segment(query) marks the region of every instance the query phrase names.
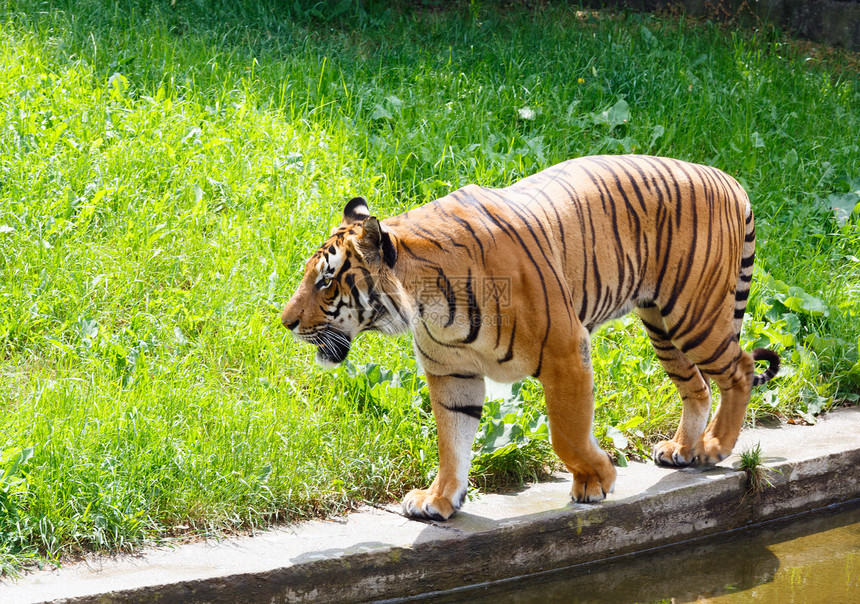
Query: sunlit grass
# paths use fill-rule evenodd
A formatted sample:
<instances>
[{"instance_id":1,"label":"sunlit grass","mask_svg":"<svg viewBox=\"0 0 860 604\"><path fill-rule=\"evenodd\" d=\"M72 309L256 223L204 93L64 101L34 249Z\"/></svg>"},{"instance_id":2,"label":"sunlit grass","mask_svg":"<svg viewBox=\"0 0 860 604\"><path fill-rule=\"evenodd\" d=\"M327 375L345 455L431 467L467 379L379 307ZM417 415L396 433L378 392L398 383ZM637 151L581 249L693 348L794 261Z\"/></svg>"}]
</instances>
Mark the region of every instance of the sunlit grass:
<instances>
[{"instance_id":1,"label":"sunlit grass","mask_svg":"<svg viewBox=\"0 0 860 604\"><path fill-rule=\"evenodd\" d=\"M422 10L353 10L328 22L265 2L121 3L3 0L0 4L0 468L0 567L12 568L31 556L55 558L80 549L127 549L143 541L187 533L215 532L344 511L359 501L390 501L431 478L436 465L435 429L417 383L369 392L367 378L342 369L326 374L313 364L312 351L288 338L276 315L299 279L304 259L337 221L345 199L362 193L381 217L424 203L468 182L501 186L569 157L601 152L647 152L714 164L739 178L751 195L757 216L757 272L744 344L773 346L784 356L783 376L756 392L747 418L785 414L807 418L841 400L856 400L860 237L856 217L838 224L827 196L849 194L860 173L860 87L842 66L810 65L804 52L771 32L732 32L710 25L636 15L583 14L565 7ZM619 458L646 455L652 442L673 434L681 406L635 319L612 323L594 336L598 438ZM507 456L478 459L474 481L483 488L538 476L554 459L538 438ZM362 335L350 358L415 375L409 339ZM543 412L540 389L527 385L521 406L526 418Z\"/></svg>"}]
</instances>

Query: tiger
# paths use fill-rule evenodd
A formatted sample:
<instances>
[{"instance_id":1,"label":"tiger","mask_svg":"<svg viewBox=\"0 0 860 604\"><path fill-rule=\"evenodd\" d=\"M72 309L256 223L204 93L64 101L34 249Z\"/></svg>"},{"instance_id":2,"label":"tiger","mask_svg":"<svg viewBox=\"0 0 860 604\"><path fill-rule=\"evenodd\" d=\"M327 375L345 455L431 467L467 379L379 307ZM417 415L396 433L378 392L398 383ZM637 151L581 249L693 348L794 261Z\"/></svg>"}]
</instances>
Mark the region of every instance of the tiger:
<instances>
[{"instance_id":1,"label":"tiger","mask_svg":"<svg viewBox=\"0 0 860 604\"><path fill-rule=\"evenodd\" d=\"M660 466L712 465L729 456L739 435L753 387L769 382L779 371L780 355L761 347L748 354L740 347L739 339L753 275L755 232L750 200L738 181L719 169L668 158L639 155L598 155L567 160L501 189L469 184L436 200L384 220L371 215L366 198L356 196L346 203L340 224L306 263L302 280L280 315L283 325L299 339L316 347L316 361L329 368L345 361L355 336L367 330L396 335L411 330L414 352L424 372L437 431L438 471L429 488L409 491L401 501L404 516L444 522L462 507L467 493L471 451L485 400L485 378L508 384L532 376L543 387L552 448L572 476L570 495L575 502L596 503L615 488L616 469L593 435L594 401L590 335L600 324L633 311L639 316L660 362L681 396L682 412L675 436L654 445L653 460ZM722 395L711 420L711 380ZM767 361L764 373L755 373L755 360Z\"/></svg>"}]
</instances>

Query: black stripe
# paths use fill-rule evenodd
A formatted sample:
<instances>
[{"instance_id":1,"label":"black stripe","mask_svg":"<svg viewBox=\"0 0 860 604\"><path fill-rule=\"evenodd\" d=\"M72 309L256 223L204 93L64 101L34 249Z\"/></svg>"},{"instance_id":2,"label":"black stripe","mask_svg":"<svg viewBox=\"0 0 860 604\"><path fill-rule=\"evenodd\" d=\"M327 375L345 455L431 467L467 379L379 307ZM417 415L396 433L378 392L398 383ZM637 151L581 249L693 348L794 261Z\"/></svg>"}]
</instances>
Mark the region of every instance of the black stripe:
<instances>
[{"instance_id":1,"label":"black stripe","mask_svg":"<svg viewBox=\"0 0 860 604\"><path fill-rule=\"evenodd\" d=\"M673 344L666 345L662 345L652 340L652 345L655 351L662 351L664 352L672 350L677 350Z\"/></svg>"},{"instance_id":2,"label":"black stripe","mask_svg":"<svg viewBox=\"0 0 860 604\"><path fill-rule=\"evenodd\" d=\"M624 244L619 229L616 205L608 186L602 176L594 174L583 166L582 171L588 176L598 191L603 209L610 219L615 245L615 257L617 265L617 285L615 297L611 296L611 291L607 289L606 304L609 310L615 308L618 300L621 296L621 287L626 278L625 268L622 256L624 255ZM619 190L629 211L633 211L624 192ZM615 179L617 184L618 178L614 171L604 167ZM601 319L606 311L601 308L601 313L595 317Z\"/></svg>"},{"instance_id":3,"label":"black stripe","mask_svg":"<svg viewBox=\"0 0 860 604\"><path fill-rule=\"evenodd\" d=\"M436 266L436 262L424 257L419 255L412 251L406 243L400 238L396 240L398 246L402 247L405 252L417 260L424 262L424 263Z\"/></svg>"},{"instance_id":4,"label":"black stripe","mask_svg":"<svg viewBox=\"0 0 860 604\"><path fill-rule=\"evenodd\" d=\"M645 320L640 317L644 326L651 332L663 340L668 340L666 331L662 328L652 324Z\"/></svg>"},{"instance_id":5,"label":"black stripe","mask_svg":"<svg viewBox=\"0 0 860 604\"><path fill-rule=\"evenodd\" d=\"M710 324L702 332L683 343L680 347L681 351L685 354L698 347L713 333Z\"/></svg>"},{"instance_id":6,"label":"black stripe","mask_svg":"<svg viewBox=\"0 0 860 604\"><path fill-rule=\"evenodd\" d=\"M709 370L708 373L712 375L721 375L736 366L737 363L741 357L743 351L738 351L738 352L732 359L732 360L722 366ZM711 359L708 359L707 362L703 362L698 364L700 368L718 360L718 356L712 355ZM726 340L726 342L734 341L734 336L729 336ZM724 354L725 350L722 351Z\"/></svg>"},{"instance_id":7,"label":"black stripe","mask_svg":"<svg viewBox=\"0 0 860 604\"><path fill-rule=\"evenodd\" d=\"M671 202L671 186L661 168L666 169L665 164L655 165L659 163L649 158L642 158L644 163L648 164L653 171L651 178L657 195L657 214L655 218L656 228L656 238L655 247L658 257L662 257L662 263L654 287L654 293L655 299L659 297L672 255L670 251L673 238L673 224L670 213L664 202ZM657 178L662 183L662 187L658 185ZM665 245L660 245L665 236ZM676 181L675 188L680 196Z\"/></svg>"},{"instance_id":8,"label":"black stripe","mask_svg":"<svg viewBox=\"0 0 860 604\"><path fill-rule=\"evenodd\" d=\"M642 281L636 278L643 265L643 246L647 251L647 234L643 232L638 211L632 204L623 188L620 180L611 167L607 165L607 169L613 174L618 189L621 194L627 208L628 227L634 231L634 249L626 250L624 254L629 266L630 284L626 283L626 279L619 279L619 285L618 296L620 296L623 281L628 293L635 289L634 293L630 297L634 298L638 295L638 291ZM619 166L627 180L626 183L631 187L643 211L647 216L647 209L642 192L639 186L639 182L647 182L638 164L633 164L639 175L639 180L625 168L623 160ZM630 252L635 253L635 267L634 262L630 260Z\"/></svg>"},{"instance_id":9,"label":"black stripe","mask_svg":"<svg viewBox=\"0 0 860 604\"><path fill-rule=\"evenodd\" d=\"M434 337L423 320L419 324L424 330L427 335L435 344L448 348L463 348L460 344L449 343L447 342L443 342Z\"/></svg>"},{"instance_id":10,"label":"black stripe","mask_svg":"<svg viewBox=\"0 0 860 604\"><path fill-rule=\"evenodd\" d=\"M485 252L482 241L477 235L474 229L468 221L444 209L440 204L433 202L432 206L441 213L449 217L460 224L470 235L477 244L480 250L482 262L485 262ZM492 233L490 233L490 234L492 238Z\"/></svg>"},{"instance_id":11,"label":"black stripe","mask_svg":"<svg viewBox=\"0 0 860 604\"><path fill-rule=\"evenodd\" d=\"M436 285L440 290L445 298L448 305L448 317L444 325L446 328L453 324L456 314L456 308L457 304L456 299L456 295L449 280L441 268L436 268L438 275L436 281Z\"/></svg>"},{"instance_id":12,"label":"black stripe","mask_svg":"<svg viewBox=\"0 0 860 604\"><path fill-rule=\"evenodd\" d=\"M567 260L567 252L565 232L563 223L556 207L554 203L550 202L550 204L556 217L556 222L559 229L559 234L562 244L562 257ZM568 195L568 199L571 203L574 201L573 192L568 189L567 183L559 183L561 187Z\"/></svg>"},{"instance_id":13,"label":"black stripe","mask_svg":"<svg viewBox=\"0 0 860 604\"><path fill-rule=\"evenodd\" d=\"M751 254L751 255L742 259L741 263L741 267L743 268L747 268L751 267L754 263L754 254Z\"/></svg>"},{"instance_id":14,"label":"black stripe","mask_svg":"<svg viewBox=\"0 0 860 604\"><path fill-rule=\"evenodd\" d=\"M507 352L504 357L500 358L497 362L500 364L507 362L513 359L513 349L514 341L516 333L516 317L514 317L514 320Z\"/></svg>"},{"instance_id":15,"label":"black stripe","mask_svg":"<svg viewBox=\"0 0 860 604\"><path fill-rule=\"evenodd\" d=\"M473 254L471 249L467 246L454 239L450 234L446 233L445 234L448 239L450 243L455 247L464 249L468 256L469 256L470 260L474 260Z\"/></svg>"},{"instance_id":16,"label":"black stripe","mask_svg":"<svg viewBox=\"0 0 860 604\"><path fill-rule=\"evenodd\" d=\"M572 305L569 290L565 281L559 276L551 259L547 254L537 234L530 223L524 215L520 212L512 201L508 200L496 191L491 191L504 202L507 202L508 207L519 219L535 241L538 250L543 257L546 266L552 273L558 285L568 312L569 318ZM542 223L534 213L525 206L521 209L531 215L538 227L541 231L548 244L552 243L543 227ZM515 234L524 250L531 256L526 244L520 236L519 231L506 221ZM540 272L541 270L535 262L536 269Z\"/></svg>"},{"instance_id":17,"label":"black stripe","mask_svg":"<svg viewBox=\"0 0 860 604\"><path fill-rule=\"evenodd\" d=\"M451 406L442 404L443 407L449 411L454 412L462 413L470 417L475 419L480 420L483 410L483 406Z\"/></svg>"},{"instance_id":18,"label":"black stripe","mask_svg":"<svg viewBox=\"0 0 860 604\"><path fill-rule=\"evenodd\" d=\"M421 355L430 361L437 364L442 364L424 351L418 343L417 340L413 338L413 342L416 348Z\"/></svg>"},{"instance_id":19,"label":"black stripe","mask_svg":"<svg viewBox=\"0 0 860 604\"><path fill-rule=\"evenodd\" d=\"M427 230L422 227L413 224L413 232L417 236L435 246L442 251L446 251L446 248L442 244L438 242L438 235Z\"/></svg>"},{"instance_id":20,"label":"black stripe","mask_svg":"<svg viewBox=\"0 0 860 604\"><path fill-rule=\"evenodd\" d=\"M693 373L687 376L682 376L678 374L670 372L666 369L666 373L672 380L676 381L687 382L695 378L699 374Z\"/></svg>"},{"instance_id":21,"label":"black stripe","mask_svg":"<svg viewBox=\"0 0 860 604\"><path fill-rule=\"evenodd\" d=\"M486 216L500 229L512 239L516 238L534 268L541 283L544 301L544 311L546 322L546 327L540 350L540 357L542 361L544 349L548 340L551 327L551 317L549 305L549 299L547 286L545 278L540 266L532 254L525 242L516 230L506 221L502 224L503 219L495 216L482 204L477 202L472 205ZM571 309L568 305L568 314Z\"/></svg>"},{"instance_id":22,"label":"black stripe","mask_svg":"<svg viewBox=\"0 0 860 604\"><path fill-rule=\"evenodd\" d=\"M680 164L675 164L675 169L684 174L690 185L686 195L682 195L677 178L672 174L673 183L678 196L676 202L676 227L680 228L684 202L689 201L688 205L691 216L689 221L692 231L689 239L690 243L690 253L685 264L682 269L675 273L676 277L674 286L671 295L661 310L662 316L668 316L673 309L681 290L687 285L697 253L698 241L698 217L697 198L695 190L696 179ZM656 158L656 162L666 165L662 160Z\"/></svg>"},{"instance_id":23,"label":"black stripe","mask_svg":"<svg viewBox=\"0 0 860 604\"><path fill-rule=\"evenodd\" d=\"M471 269L469 269L466 282L467 304L470 326L470 330L467 336L462 341L463 344L468 344L473 342L477 339L482 323L482 316L473 290L472 283Z\"/></svg>"}]
</instances>

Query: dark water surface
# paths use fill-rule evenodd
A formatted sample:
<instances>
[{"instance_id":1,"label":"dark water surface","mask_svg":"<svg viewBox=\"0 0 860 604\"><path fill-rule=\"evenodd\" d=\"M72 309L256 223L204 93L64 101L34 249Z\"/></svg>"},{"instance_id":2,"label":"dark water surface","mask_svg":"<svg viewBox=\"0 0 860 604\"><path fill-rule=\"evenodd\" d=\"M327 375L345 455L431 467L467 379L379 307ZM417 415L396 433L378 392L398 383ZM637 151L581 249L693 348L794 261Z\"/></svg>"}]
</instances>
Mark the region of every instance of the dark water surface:
<instances>
[{"instance_id":1,"label":"dark water surface","mask_svg":"<svg viewBox=\"0 0 860 604\"><path fill-rule=\"evenodd\" d=\"M663 548L646 553L523 578L422 597L415 599L435 602L536 603L540 602L591 603L705 602L725 604L760 602L783 604L860 604L860 501L850 506L811 515L797 516L788 523L775 523L682 545Z\"/></svg>"}]
</instances>

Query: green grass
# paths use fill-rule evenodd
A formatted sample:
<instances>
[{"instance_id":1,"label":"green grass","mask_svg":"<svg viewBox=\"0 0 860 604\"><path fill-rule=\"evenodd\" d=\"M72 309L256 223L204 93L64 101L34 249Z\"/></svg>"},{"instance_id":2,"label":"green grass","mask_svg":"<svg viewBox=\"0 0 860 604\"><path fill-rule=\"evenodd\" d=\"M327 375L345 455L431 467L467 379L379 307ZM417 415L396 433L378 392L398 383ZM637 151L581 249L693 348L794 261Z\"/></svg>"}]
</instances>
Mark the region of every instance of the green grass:
<instances>
[{"instance_id":1,"label":"green grass","mask_svg":"<svg viewBox=\"0 0 860 604\"><path fill-rule=\"evenodd\" d=\"M773 470L764 465L765 457L762 452L760 443L756 443L754 447L749 448L740 452L739 456L738 469L742 471L746 474L747 482L747 494L753 496L758 495L768 487L774 486L768 475L769 470L779 472L779 470Z\"/></svg>"},{"instance_id":2,"label":"green grass","mask_svg":"<svg viewBox=\"0 0 860 604\"><path fill-rule=\"evenodd\" d=\"M836 54L823 64L773 31L741 32L688 21L633 14L580 13L561 4L529 9L488 3L394 10L370 2L314 12L267 2L132 2L0 0L0 571L89 549L124 550L148 540L240 529L340 512L360 502L390 501L426 482L436 466L435 431L406 338L361 337L352 352L353 366L327 374L313 365L313 350L289 339L276 314L300 278L304 260L337 221L345 199L362 193L381 217L429 201L467 183L502 186L566 158L600 152L642 151L712 164L736 176L748 189L757 215L757 277L751 298L744 345L769 345L784 355L784 375L755 393L747 419L771 415L813 417L836 403L856 400L860 374L857 362L860 232L856 215L838 220L830 206L850 203L860 177L860 94L854 56ZM611 323L594 338L598 438L622 463L673 432L680 404L635 320ZM539 430L541 390L528 382L517 400L487 415L473 474L482 489L538 476L554 460ZM489 443L493 422L518 424L519 434ZM367 362L395 372L384 380Z\"/></svg>"}]
</instances>

